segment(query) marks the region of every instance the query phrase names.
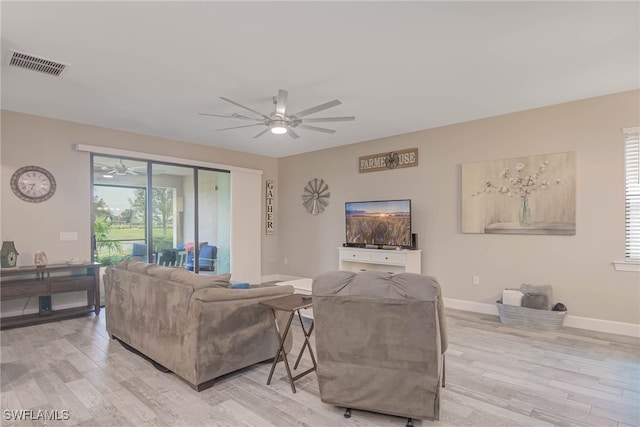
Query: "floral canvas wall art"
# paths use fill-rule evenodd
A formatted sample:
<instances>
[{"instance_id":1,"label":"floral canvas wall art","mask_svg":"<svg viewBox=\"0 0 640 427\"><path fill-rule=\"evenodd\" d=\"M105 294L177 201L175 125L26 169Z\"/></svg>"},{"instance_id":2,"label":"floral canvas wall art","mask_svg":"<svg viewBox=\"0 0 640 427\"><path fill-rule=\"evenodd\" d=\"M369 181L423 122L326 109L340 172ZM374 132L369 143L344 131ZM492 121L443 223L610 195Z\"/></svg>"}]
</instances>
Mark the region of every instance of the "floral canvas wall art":
<instances>
[{"instance_id":1,"label":"floral canvas wall art","mask_svg":"<svg viewBox=\"0 0 640 427\"><path fill-rule=\"evenodd\" d=\"M576 165L575 152L565 152L466 164L462 164L462 233L523 234L575 235L576 225Z\"/></svg>"}]
</instances>

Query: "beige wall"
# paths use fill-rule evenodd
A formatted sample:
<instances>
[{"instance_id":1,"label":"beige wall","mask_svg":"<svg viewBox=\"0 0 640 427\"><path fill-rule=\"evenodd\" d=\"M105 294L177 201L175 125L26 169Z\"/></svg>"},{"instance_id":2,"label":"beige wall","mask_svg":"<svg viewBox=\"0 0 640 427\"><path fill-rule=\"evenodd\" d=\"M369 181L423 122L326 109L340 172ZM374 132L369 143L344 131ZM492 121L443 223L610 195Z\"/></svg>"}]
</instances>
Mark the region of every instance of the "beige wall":
<instances>
[{"instance_id":1,"label":"beige wall","mask_svg":"<svg viewBox=\"0 0 640 427\"><path fill-rule=\"evenodd\" d=\"M337 268L337 247L344 242L344 205L345 201L398 198L412 198L414 232L419 233L423 273L439 277L446 298L493 304L505 287L515 287L524 282L553 284L556 300L566 303L571 315L640 324L640 274L614 271L610 262L624 258L624 235L623 143L620 129L640 125L640 91L633 91L454 125L280 159L254 155L6 111L2 110L0 155L2 167L1 237L16 241L20 264L31 264L35 249L45 249L51 263L73 257L90 257L90 173L88 153L73 151L73 144L94 145L263 170L262 180L276 180L276 233L270 237L264 234L264 190L261 196L262 275L279 274L312 277L321 272ZM460 168L463 163L568 151L577 152L577 231L575 236L539 236L462 234L460 230ZM11 174L19 167L31 164L45 167L55 175L59 187L54 197L43 204L27 204L14 197L8 185ZM419 167L362 174L357 173L357 157L412 147L419 147ZM305 213L301 197L305 183L316 177L325 179L331 188L330 204L322 215L313 216ZM78 231L79 241L59 242L60 231ZM472 286L472 275L480 275L481 285Z\"/></svg>"},{"instance_id":2,"label":"beige wall","mask_svg":"<svg viewBox=\"0 0 640 427\"><path fill-rule=\"evenodd\" d=\"M348 201L408 198L412 199L414 232L418 233L423 273L436 276L440 281L446 298L493 304L505 288L518 287L522 282L553 285L555 300L566 304L571 315L636 324L640 323L640 274L633 272L615 272L610 262L624 258L624 185L622 128L638 126L640 122L640 91L632 91L438 128L280 159L278 165L279 201L279 271L284 274L309 277L337 268L337 247L344 242L344 203ZM460 222L461 164L466 163L575 150L577 167L576 236L541 236L462 234ZM358 156L419 147L419 167L360 174L357 170ZM322 214L314 216L305 213L301 198L305 184L314 177L323 178L330 185L330 204ZM480 275L481 285L472 285L472 275Z\"/></svg>"},{"instance_id":3,"label":"beige wall","mask_svg":"<svg viewBox=\"0 0 640 427\"><path fill-rule=\"evenodd\" d=\"M2 168L1 227L0 232L3 240L13 239L20 254L18 260L20 265L32 264L35 250L41 249L45 251L50 263L74 257L89 259L91 227L90 172L89 153L73 151L74 144L83 144L150 153L182 159L221 164L264 171L262 180L277 178L277 159L209 147L172 140L164 139L2 110L0 151ZM55 177L58 186L55 196L44 203L32 204L21 201L10 191L9 182L12 174L17 168L28 165L35 165L47 168ZM275 237L262 234L262 269L264 274L275 273L277 266L277 243ZM58 234L63 231L76 231L79 237L77 241L61 242ZM265 203L262 199L263 212Z\"/></svg>"}]
</instances>

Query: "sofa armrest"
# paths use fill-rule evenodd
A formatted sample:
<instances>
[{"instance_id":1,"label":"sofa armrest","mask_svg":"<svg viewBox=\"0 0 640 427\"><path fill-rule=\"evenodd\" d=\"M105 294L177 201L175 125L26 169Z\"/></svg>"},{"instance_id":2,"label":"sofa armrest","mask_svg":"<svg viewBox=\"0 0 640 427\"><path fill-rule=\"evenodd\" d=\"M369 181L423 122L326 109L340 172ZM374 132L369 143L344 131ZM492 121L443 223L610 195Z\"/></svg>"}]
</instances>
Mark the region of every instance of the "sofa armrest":
<instances>
[{"instance_id":1,"label":"sofa armrest","mask_svg":"<svg viewBox=\"0 0 640 427\"><path fill-rule=\"evenodd\" d=\"M257 298L263 300L269 297L275 298L293 293L294 289L293 286L287 285L283 286L270 286L262 288L238 289L214 288L205 288L197 290L193 293L192 298L193 299L205 302L215 302L236 300Z\"/></svg>"}]
</instances>

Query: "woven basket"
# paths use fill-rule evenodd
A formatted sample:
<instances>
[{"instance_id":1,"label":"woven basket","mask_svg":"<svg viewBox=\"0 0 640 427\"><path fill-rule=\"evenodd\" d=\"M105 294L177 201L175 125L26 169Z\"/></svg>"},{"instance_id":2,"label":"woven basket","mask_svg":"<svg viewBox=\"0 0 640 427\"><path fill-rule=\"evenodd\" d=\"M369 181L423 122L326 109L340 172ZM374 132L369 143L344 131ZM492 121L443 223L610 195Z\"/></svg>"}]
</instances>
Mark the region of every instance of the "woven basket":
<instances>
[{"instance_id":1,"label":"woven basket","mask_svg":"<svg viewBox=\"0 0 640 427\"><path fill-rule=\"evenodd\" d=\"M557 330L562 328L566 313L566 311L555 311L529 308L525 307L509 305L505 305L498 301L496 302L500 317L501 322L504 324L542 330Z\"/></svg>"}]
</instances>

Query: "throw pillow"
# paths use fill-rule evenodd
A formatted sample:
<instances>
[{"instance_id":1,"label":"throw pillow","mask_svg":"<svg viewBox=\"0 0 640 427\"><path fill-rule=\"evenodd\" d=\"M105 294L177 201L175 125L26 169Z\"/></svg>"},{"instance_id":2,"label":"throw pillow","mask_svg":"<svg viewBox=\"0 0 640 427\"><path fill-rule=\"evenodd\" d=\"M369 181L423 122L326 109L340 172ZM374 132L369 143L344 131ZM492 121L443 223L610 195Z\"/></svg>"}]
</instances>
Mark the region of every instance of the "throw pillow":
<instances>
[{"instance_id":1,"label":"throw pillow","mask_svg":"<svg viewBox=\"0 0 640 427\"><path fill-rule=\"evenodd\" d=\"M178 268L170 274L170 280L180 283L193 286L195 290L209 287L230 288L230 280L231 274L213 275L201 275L190 272L182 268Z\"/></svg>"},{"instance_id":2,"label":"throw pillow","mask_svg":"<svg viewBox=\"0 0 640 427\"><path fill-rule=\"evenodd\" d=\"M527 283L520 285L520 290L525 294L543 294L547 296L547 303L542 309L550 310L552 307L552 286L548 284L544 285L540 285L526 284Z\"/></svg>"},{"instance_id":3,"label":"throw pillow","mask_svg":"<svg viewBox=\"0 0 640 427\"><path fill-rule=\"evenodd\" d=\"M522 300L522 307L525 307L535 309L539 309L546 310L549 305L548 298L546 294L538 293L524 293Z\"/></svg>"},{"instance_id":4,"label":"throw pillow","mask_svg":"<svg viewBox=\"0 0 640 427\"><path fill-rule=\"evenodd\" d=\"M147 268L146 273L151 276L166 280L170 280L171 273L178 269L185 270L180 267L169 267L156 265L152 265Z\"/></svg>"}]
</instances>

